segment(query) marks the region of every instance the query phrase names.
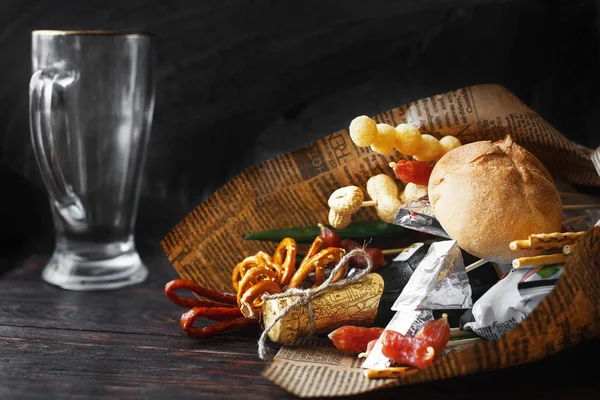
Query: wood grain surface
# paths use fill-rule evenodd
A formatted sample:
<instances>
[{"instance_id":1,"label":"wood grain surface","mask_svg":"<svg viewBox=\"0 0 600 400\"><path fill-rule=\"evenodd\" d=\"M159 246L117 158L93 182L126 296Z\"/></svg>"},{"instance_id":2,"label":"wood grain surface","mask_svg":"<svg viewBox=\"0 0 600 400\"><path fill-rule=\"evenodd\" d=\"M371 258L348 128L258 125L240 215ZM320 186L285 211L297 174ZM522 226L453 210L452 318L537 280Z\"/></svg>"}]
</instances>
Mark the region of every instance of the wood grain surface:
<instances>
[{"instance_id":1,"label":"wood grain surface","mask_svg":"<svg viewBox=\"0 0 600 400\"><path fill-rule=\"evenodd\" d=\"M174 277L174 270L156 245L142 247L141 253L151 271L149 280L137 286L113 292L69 292L48 285L41 281L40 273L47 255L32 256L17 260L2 259L0 282L0 399L76 398L87 399L237 399L294 398L259 375L266 365L256 354L257 329L232 333L209 339L192 339L184 336L177 321L183 310L169 302L162 293L165 281ZM378 391L356 399L394 399L398 398L431 399L528 399L535 398L560 399L596 399L600 393L600 386L594 369L587 365L600 357L600 341L589 341L541 362L489 373ZM277 348L271 348L268 353L273 357Z\"/></svg>"}]
</instances>

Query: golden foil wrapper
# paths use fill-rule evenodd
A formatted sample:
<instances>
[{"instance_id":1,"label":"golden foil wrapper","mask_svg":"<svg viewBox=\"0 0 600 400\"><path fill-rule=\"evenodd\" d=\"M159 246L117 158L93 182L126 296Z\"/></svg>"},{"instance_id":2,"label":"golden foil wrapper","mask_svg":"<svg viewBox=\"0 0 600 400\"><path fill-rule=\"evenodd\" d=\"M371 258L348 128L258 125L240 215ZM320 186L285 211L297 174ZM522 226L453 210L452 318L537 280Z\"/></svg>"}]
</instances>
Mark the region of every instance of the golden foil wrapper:
<instances>
[{"instance_id":1,"label":"golden foil wrapper","mask_svg":"<svg viewBox=\"0 0 600 400\"><path fill-rule=\"evenodd\" d=\"M372 273L355 283L343 288L333 288L314 296L311 300L315 318L315 334L326 334L344 325L366 326L373 323L377 314L379 302L383 292L384 284L383 279L380 275ZM275 324L268 334L271 341L278 343L291 343L296 339L310 334L308 311L307 307L302 304L292 309ZM296 297L268 300L263 304L263 320L266 327L284 309L295 301Z\"/></svg>"}]
</instances>

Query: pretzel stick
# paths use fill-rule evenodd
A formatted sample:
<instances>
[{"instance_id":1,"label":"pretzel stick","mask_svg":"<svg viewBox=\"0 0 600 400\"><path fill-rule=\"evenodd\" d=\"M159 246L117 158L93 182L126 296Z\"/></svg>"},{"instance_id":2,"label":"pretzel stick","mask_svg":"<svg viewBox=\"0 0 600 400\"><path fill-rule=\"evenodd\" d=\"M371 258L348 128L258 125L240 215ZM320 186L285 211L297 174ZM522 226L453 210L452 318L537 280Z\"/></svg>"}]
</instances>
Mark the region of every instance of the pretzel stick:
<instances>
[{"instance_id":1,"label":"pretzel stick","mask_svg":"<svg viewBox=\"0 0 600 400\"><path fill-rule=\"evenodd\" d=\"M563 206L563 210L579 210L596 209L600 208L600 204L583 204L579 205L565 205Z\"/></svg>"},{"instance_id":2,"label":"pretzel stick","mask_svg":"<svg viewBox=\"0 0 600 400\"><path fill-rule=\"evenodd\" d=\"M513 260L512 265L514 269L519 268L523 266L541 266L555 264L564 264L567 260L568 255L559 253L557 254L545 255L539 256L518 258Z\"/></svg>"},{"instance_id":3,"label":"pretzel stick","mask_svg":"<svg viewBox=\"0 0 600 400\"><path fill-rule=\"evenodd\" d=\"M479 260L465 267L466 272L469 272L488 262L488 260L482 259Z\"/></svg>"},{"instance_id":4,"label":"pretzel stick","mask_svg":"<svg viewBox=\"0 0 600 400\"><path fill-rule=\"evenodd\" d=\"M365 377L369 379L392 378L399 377L411 374L420 371L416 368L412 367L389 367L391 368L377 369L369 369L364 371Z\"/></svg>"},{"instance_id":5,"label":"pretzel stick","mask_svg":"<svg viewBox=\"0 0 600 400\"><path fill-rule=\"evenodd\" d=\"M568 244L576 241L579 237L584 235L587 231L582 231L578 232L555 233L545 234L536 234L530 235L529 240L532 245L549 243L556 242L556 243L563 242L567 242L563 244Z\"/></svg>"},{"instance_id":6,"label":"pretzel stick","mask_svg":"<svg viewBox=\"0 0 600 400\"><path fill-rule=\"evenodd\" d=\"M534 234L529 236L529 239L523 240L518 240L514 241L509 244L510 249L514 250L523 249L545 249L560 248L567 244L571 244L575 242L577 238L585 234L585 230L580 232L555 233L545 234Z\"/></svg>"}]
</instances>

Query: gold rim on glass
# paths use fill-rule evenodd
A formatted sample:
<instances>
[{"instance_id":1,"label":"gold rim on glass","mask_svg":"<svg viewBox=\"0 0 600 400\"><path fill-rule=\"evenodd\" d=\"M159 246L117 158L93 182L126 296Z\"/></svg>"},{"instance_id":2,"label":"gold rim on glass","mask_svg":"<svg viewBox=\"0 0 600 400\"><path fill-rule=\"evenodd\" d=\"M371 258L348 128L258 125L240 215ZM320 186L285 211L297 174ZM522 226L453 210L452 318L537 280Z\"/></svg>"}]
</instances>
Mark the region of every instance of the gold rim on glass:
<instances>
[{"instance_id":1,"label":"gold rim on glass","mask_svg":"<svg viewBox=\"0 0 600 400\"><path fill-rule=\"evenodd\" d=\"M118 36L141 37L150 37L151 35L147 33L139 32L110 31L104 30L36 30L32 31L32 35L86 35L109 36Z\"/></svg>"}]
</instances>

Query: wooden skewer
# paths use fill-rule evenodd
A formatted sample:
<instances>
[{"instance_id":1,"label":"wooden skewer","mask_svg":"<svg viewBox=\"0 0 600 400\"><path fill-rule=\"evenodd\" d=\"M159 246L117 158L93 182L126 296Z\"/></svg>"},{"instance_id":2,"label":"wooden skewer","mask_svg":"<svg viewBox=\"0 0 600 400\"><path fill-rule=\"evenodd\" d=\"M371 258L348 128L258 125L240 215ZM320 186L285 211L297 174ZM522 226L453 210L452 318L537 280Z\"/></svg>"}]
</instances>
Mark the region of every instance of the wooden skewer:
<instances>
[{"instance_id":1,"label":"wooden skewer","mask_svg":"<svg viewBox=\"0 0 600 400\"><path fill-rule=\"evenodd\" d=\"M563 206L563 210L581 210L594 209L598 209L600 208L600 204L578 204L576 205L565 205Z\"/></svg>"},{"instance_id":2,"label":"wooden skewer","mask_svg":"<svg viewBox=\"0 0 600 400\"><path fill-rule=\"evenodd\" d=\"M392 378L404 376L414 373L418 372L419 369L412 367L389 367L391 368L377 369L369 369L364 371L365 377L369 379Z\"/></svg>"},{"instance_id":3,"label":"wooden skewer","mask_svg":"<svg viewBox=\"0 0 600 400\"><path fill-rule=\"evenodd\" d=\"M413 243L413 244L405 248L400 248L388 249L382 250L383 255L390 255L399 254L405 250L410 248L417 243ZM428 239L421 243L425 244L430 245L437 242L445 240L446 239Z\"/></svg>"},{"instance_id":4,"label":"wooden skewer","mask_svg":"<svg viewBox=\"0 0 600 400\"><path fill-rule=\"evenodd\" d=\"M591 199L589 198L597 199L597 197L593 195L589 194L578 193L574 192L559 192L559 195L564 198L582 198Z\"/></svg>"},{"instance_id":5,"label":"wooden skewer","mask_svg":"<svg viewBox=\"0 0 600 400\"><path fill-rule=\"evenodd\" d=\"M488 262L488 260L482 259L479 260L465 267L466 272L469 272Z\"/></svg>"},{"instance_id":6,"label":"wooden skewer","mask_svg":"<svg viewBox=\"0 0 600 400\"><path fill-rule=\"evenodd\" d=\"M474 337L470 338L460 339L454 340L450 340L446 346L446 348L450 347L454 347L464 345L469 345L482 342L485 342L486 340L480 337Z\"/></svg>"},{"instance_id":7,"label":"wooden skewer","mask_svg":"<svg viewBox=\"0 0 600 400\"><path fill-rule=\"evenodd\" d=\"M377 201L375 200L367 200L362 202L361 207L368 207L377 206Z\"/></svg>"},{"instance_id":8,"label":"wooden skewer","mask_svg":"<svg viewBox=\"0 0 600 400\"><path fill-rule=\"evenodd\" d=\"M568 255L561 253L556 254L538 256L518 258L513 260L512 265L514 269L519 268L525 266L541 266L555 264L564 264L567 260Z\"/></svg>"},{"instance_id":9,"label":"wooden skewer","mask_svg":"<svg viewBox=\"0 0 600 400\"><path fill-rule=\"evenodd\" d=\"M564 225L575 222L585 219L589 216L585 215L581 215L579 216L578 216L564 220L562 223Z\"/></svg>"},{"instance_id":10,"label":"wooden skewer","mask_svg":"<svg viewBox=\"0 0 600 400\"><path fill-rule=\"evenodd\" d=\"M391 255L398 254L405 250L407 248L397 248L393 249L390 249L382 250L383 255Z\"/></svg>"},{"instance_id":11,"label":"wooden skewer","mask_svg":"<svg viewBox=\"0 0 600 400\"><path fill-rule=\"evenodd\" d=\"M451 328L450 331L450 337L451 339L456 338L472 338L479 337L474 333L470 331L461 330L460 328Z\"/></svg>"}]
</instances>

